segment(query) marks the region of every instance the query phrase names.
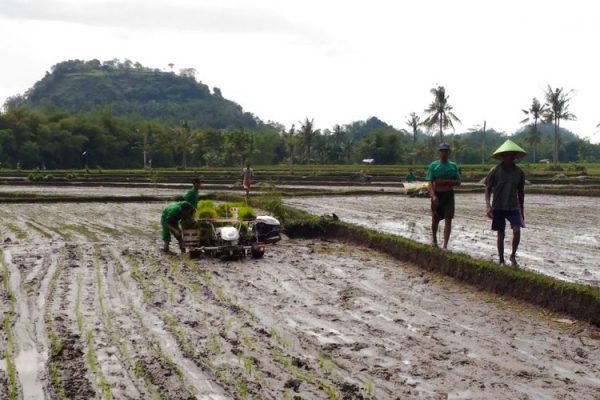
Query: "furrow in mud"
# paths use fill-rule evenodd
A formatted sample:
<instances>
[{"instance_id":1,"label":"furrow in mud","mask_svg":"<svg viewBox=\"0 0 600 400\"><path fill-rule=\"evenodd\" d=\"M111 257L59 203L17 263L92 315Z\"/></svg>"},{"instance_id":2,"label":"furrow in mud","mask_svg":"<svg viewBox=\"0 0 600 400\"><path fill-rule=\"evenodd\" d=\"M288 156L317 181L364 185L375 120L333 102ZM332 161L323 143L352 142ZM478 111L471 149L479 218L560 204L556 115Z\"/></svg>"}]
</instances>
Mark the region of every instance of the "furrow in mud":
<instances>
[{"instance_id":1,"label":"furrow in mud","mask_svg":"<svg viewBox=\"0 0 600 400\"><path fill-rule=\"evenodd\" d=\"M194 394L202 395L206 398L218 398L219 391L212 387L202 372L182 356L172 336L164 329L164 321L147 309L143 299L148 295L146 289L131 275L138 276L139 272L117 254L107 249L100 257L102 264L114 266L112 273L106 275L107 304L114 313L112 320L113 330L122 343L121 352L129 354L126 357L133 366L135 373L142 381L147 391L166 399L185 399L194 398Z\"/></svg>"},{"instance_id":2,"label":"furrow in mud","mask_svg":"<svg viewBox=\"0 0 600 400\"><path fill-rule=\"evenodd\" d=\"M11 331L27 332L15 339L13 359L32 341L41 359L34 380L47 399L75 398L172 399L219 399L240 398L291 399L350 399L539 398L596 399L600 386L600 331L596 328L513 301L478 291L372 251L336 241L317 240L285 240L268 249L263 260L224 261L206 258L195 260L159 252L158 223L162 204L99 204L41 205L0 206L0 230L12 240L1 247L11 255L6 274L16 301L0 287L0 313L9 314ZM0 400L9 396L10 378L0 360ZM25 394L23 369L16 374L18 396ZM0 353L5 354L8 340L3 329L0 339Z\"/></svg>"},{"instance_id":3,"label":"furrow in mud","mask_svg":"<svg viewBox=\"0 0 600 400\"><path fill-rule=\"evenodd\" d=\"M46 330L50 346L48 366L50 398L90 399L96 397L96 391L93 384L94 379L85 362L85 339L77 331L77 325L73 313L75 307L77 295L76 290L76 271L81 271L81 248L73 244L67 244L62 252L55 272L52 277L49 285L48 302L45 318Z\"/></svg>"}]
</instances>

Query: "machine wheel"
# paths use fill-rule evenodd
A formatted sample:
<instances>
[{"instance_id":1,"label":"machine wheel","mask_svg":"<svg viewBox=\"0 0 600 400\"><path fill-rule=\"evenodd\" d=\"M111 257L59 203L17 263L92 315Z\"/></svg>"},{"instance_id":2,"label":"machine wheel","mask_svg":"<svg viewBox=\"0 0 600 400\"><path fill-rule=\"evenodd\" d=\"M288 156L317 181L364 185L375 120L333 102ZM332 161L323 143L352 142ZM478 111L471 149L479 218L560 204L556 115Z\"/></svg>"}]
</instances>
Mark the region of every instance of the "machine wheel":
<instances>
[{"instance_id":1,"label":"machine wheel","mask_svg":"<svg viewBox=\"0 0 600 400\"><path fill-rule=\"evenodd\" d=\"M265 252L264 248L258 247L252 247L251 250L251 254L252 258L257 259L259 259L263 257Z\"/></svg>"}]
</instances>

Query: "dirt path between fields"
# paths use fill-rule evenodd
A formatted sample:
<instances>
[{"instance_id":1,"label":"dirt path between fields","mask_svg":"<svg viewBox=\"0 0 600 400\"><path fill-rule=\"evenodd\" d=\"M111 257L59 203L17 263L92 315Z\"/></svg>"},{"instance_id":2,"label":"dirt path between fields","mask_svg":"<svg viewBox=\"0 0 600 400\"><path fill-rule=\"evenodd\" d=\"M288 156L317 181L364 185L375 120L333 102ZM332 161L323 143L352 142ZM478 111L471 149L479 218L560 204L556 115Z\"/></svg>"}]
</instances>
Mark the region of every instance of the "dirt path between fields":
<instances>
[{"instance_id":1,"label":"dirt path between fields","mask_svg":"<svg viewBox=\"0 0 600 400\"><path fill-rule=\"evenodd\" d=\"M527 195L525 204L526 226L523 230L518 256L521 267L532 270L564 280L600 286L600 218L598 198L542 195ZM334 213L344 220L384 232L396 234L423 243L430 243L430 200L400 196L349 196L332 198L317 197L289 199L286 203L318 215ZM482 194L456 194L456 212L449 246L450 250L462 252L481 258L497 261L496 238L491 228L491 221L484 216L484 200ZM510 253L512 233L507 229L505 247L506 258ZM442 224L438 233L441 244Z\"/></svg>"},{"instance_id":2,"label":"dirt path between fields","mask_svg":"<svg viewBox=\"0 0 600 400\"><path fill-rule=\"evenodd\" d=\"M209 259L195 260L160 254L157 236L161 204L1 205L0 230L7 241L2 246L10 289L16 299L15 315L9 316L14 342L13 359L30 359L35 363L15 362L18 395L51 399L217 399L240 398L291 399L384 399L533 398L596 399L600 392L600 330L474 290L372 251L337 242L318 240L285 240L269 250L263 260L223 261ZM11 385L5 359L0 361L0 399L7 399ZM10 297L1 286L0 309L4 317L10 313ZM0 354L5 354L8 347L7 332L1 331Z\"/></svg>"}]
</instances>

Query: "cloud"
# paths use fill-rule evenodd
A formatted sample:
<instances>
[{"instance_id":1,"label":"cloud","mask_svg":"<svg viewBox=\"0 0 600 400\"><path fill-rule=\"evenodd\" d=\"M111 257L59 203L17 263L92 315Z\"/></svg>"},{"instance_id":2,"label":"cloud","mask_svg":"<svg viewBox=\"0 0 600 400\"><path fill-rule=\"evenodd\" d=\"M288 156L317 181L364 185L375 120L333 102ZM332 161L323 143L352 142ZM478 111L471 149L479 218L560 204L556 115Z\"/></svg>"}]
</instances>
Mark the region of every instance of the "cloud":
<instances>
[{"instance_id":1,"label":"cloud","mask_svg":"<svg viewBox=\"0 0 600 400\"><path fill-rule=\"evenodd\" d=\"M1 0L0 5L0 16L10 19L48 21L75 23L97 27L133 28L158 30L193 31L204 33L249 34L271 33L297 35L312 35L309 27L293 23L289 19L270 10L249 6L248 3L224 1L206 3L198 1L175 0L158 2L133 0L113 1L98 1L32 0Z\"/></svg>"}]
</instances>

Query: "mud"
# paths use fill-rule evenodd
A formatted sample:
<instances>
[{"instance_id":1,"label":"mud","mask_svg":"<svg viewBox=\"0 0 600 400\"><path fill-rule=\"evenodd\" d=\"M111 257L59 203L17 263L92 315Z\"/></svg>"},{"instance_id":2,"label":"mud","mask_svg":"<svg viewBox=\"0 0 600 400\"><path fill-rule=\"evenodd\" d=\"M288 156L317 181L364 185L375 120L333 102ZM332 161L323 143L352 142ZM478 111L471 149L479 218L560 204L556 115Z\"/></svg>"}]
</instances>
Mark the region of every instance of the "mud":
<instances>
[{"instance_id":1,"label":"mud","mask_svg":"<svg viewBox=\"0 0 600 400\"><path fill-rule=\"evenodd\" d=\"M600 393L600 330L523 304L488 295L372 251L337 242L318 240L286 240L269 249L263 260L224 261L165 255L159 251L158 226L161 204L0 205L0 232L10 240L2 245L17 303L11 329L28 333L15 336L15 359L30 351L33 343L38 367L34 374L18 367L19 395L24 395L24 382L44 398L187 399L263 398L268 399L385 399L532 398L596 399ZM6 398L7 370L0 359L0 398ZM10 310L9 298L2 292L0 310L4 314ZM0 350L6 349L6 334L2 330Z\"/></svg>"},{"instance_id":2,"label":"mud","mask_svg":"<svg viewBox=\"0 0 600 400\"><path fill-rule=\"evenodd\" d=\"M518 259L522 268L529 269L564 280L600 286L600 217L597 198L541 195L527 195L525 204L526 228L522 230ZM318 215L334 213L344 221L354 223L384 232L400 235L422 243L431 243L430 216L430 203L428 199L414 198L403 196L354 196L327 199L322 197L288 199L286 203ZM463 252L480 258L497 261L496 239L495 232L491 231L491 222L485 215L483 194L456 194L456 212L449 245L451 251ZM506 260L510 252L511 231L507 229L505 246ZM438 242L442 242L443 222L440 226Z\"/></svg>"}]
</instances>

